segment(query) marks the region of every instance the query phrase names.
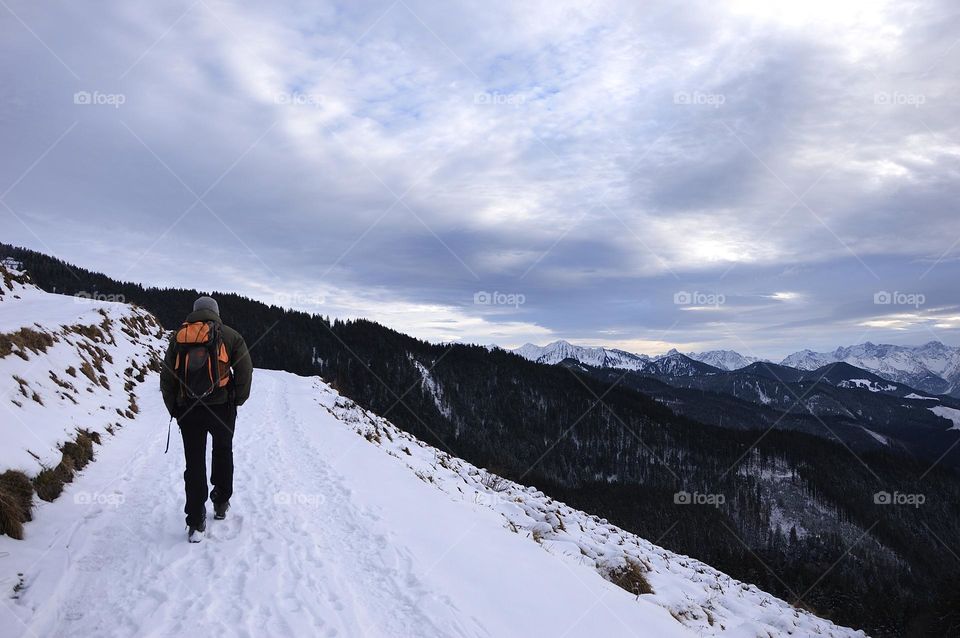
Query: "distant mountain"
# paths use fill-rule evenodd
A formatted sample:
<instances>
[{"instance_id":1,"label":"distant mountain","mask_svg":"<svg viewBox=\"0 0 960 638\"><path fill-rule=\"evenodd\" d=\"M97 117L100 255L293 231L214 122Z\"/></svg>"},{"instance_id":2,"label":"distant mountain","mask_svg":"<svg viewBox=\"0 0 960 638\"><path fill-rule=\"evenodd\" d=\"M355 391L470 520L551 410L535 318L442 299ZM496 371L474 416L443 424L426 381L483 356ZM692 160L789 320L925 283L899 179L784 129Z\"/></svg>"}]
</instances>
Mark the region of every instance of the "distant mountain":
<instances>
[{"instance_id":1,"label":"distant mountain","mask_svg":"<svg viewBox=\"0 0 960 638\"><path fill-rule=\"evenodd\" d=\"M805 370L814 370L834 362L844 362L871 372L887 380L908 385L922 391L939 394L949 394L960 397L960 348L947 346L937 340L920 346L902 346L867 342L859 345L838 348L832 352L818 352L803 350L790 355L782 361L783 365Z\"/></svg>"},{"instance_id":2,"label":"distant mountain","mask_svg":"<svg viewBox=\"0 0 960 638\"><path fill-rule=\"evenodd\" d=\"M692 358L672 348L668 353L657 357L647 363L640 371L646 374L670 377L682 377L708 375L723 372L719 368Z\"/></svg>"},{"instance_id":3,"label":"distant mountain","mask_svg":"<svg viewBox=\"0 0 960 638\"><path fill-rule=\"evenodd\" d=\"M511 352L532 361L552 365L563 362L569 364L571 361L595 368L611 368L636 371L659 376L693 376L721 372L720 368L694 359L674 349L665 354L656 357L600 347L589 347L577 346L563 340L559 340L541 347L529 343Z\"/></svg>"},{"instance_id":4,"label":"distant mountain","mask_svg":"<svg viewBox=\"0 0 960 638\"><path fill-rule=\"evenodd\" d=\"M678 353L651 362L644 370L630 371L591 367L568 359L562 365L610 384L616 383L650 396L675 412L704 423L733 429L754 428L772 428L805 432L830 440L840 440L851 449L866 451L879 448L896 449L909 455L959 467L960 457L943 454L957 442L953 429L960 429L960 400L947 396L932 396L843 362L831 363L812 371L804 371L767 362L756 362L738 370L723 371L700 362L694 363L710 370L703 372L685 367L682 374L668 368L657 372L654 365L659 362L692 360Z\"/></svg>"},{"instance_id":5,"label":"distant mountain","mask_svg":"<svg viewBox=\"0 0 960 638\"><path fill-rule=\"evenodd\" d=\"M703 362L720 369L730 371L740 369L762 360L756 357L746 356L732 350L712 350L714 351L694 352L687 353L687 356L695 360Z\"/></svg>"},{"instance_id":6,"label":"distant mountain","mask_svg":"<svg viewBox=\"0 0 960 638\"><path fill-rule=\"evenodd\" d=\"M651 359L646 355L639 355L620 350L600 347L591 347L577 346L563 340L558 340L543 346L538 346L530 343L511 351L531 361L548 364L557 364L569 358L594 367L636 370L641 369Z\"/></svg>"},{"instance_id":7,"label":"distant mountain","mask_svg":"<svg viewBox=\"0 0 960 638\"><path fill-rule=\"evenodd\" d=\"M783 359L778 365L731 350L718 350L684 353L672 350L666 354L653 357L604 347L582 347L560 340L544 346L528 344L511 351L531 361L548 364L557 364L570 359L591 367L630 370L655 375L687 376L720 371L745 370L785 382L793 382L800 378L794 371L809 372L821 369L830 364L843 362L896 384L902 384L926 393L947 394L960 399L960 347L952 347L935 340L921 346L901 346L868 342L854 346L840 347L831 352L817 352L807 349L796 352ZM705 364L708 368L697 367L694 362ZM763 363L765 368L749 368Z\"/></svg>"}]
</instances>

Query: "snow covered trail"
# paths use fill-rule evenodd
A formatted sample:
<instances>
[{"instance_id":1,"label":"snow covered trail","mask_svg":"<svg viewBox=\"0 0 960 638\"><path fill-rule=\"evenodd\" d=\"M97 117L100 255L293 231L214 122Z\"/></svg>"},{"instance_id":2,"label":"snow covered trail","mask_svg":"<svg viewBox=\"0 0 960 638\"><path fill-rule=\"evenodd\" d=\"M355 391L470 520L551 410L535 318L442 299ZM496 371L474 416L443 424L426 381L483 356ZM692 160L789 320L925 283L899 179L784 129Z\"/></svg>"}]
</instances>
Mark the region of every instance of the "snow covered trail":
<instances>
[{"instance_id":1,"label":"snow covered trail","mask_svg":"<svg viewBox=\"0 0 960 638\"><path fill-rule=\"evenodd\" d=\"M317 379L257 369L251 399L239 412L235 442L235 494L227 521L208 521L208 538L197 546L186 543L182 510L182 448L175 430L169 455L163 455L166 420L154 376L139 389L140 416L97 448L97 461L88 466L54 503L40 503L23 542L0 536L0 586L5 593L0 605L0 636L155 636L206 635L429 636L630 635L667 637L694 635L660 606L632 596L604 580L592 569L560 562L531 541L505 529L502 517L492 510L454 501L339 421L320 403Z\"/></svg>"}]
</instances>

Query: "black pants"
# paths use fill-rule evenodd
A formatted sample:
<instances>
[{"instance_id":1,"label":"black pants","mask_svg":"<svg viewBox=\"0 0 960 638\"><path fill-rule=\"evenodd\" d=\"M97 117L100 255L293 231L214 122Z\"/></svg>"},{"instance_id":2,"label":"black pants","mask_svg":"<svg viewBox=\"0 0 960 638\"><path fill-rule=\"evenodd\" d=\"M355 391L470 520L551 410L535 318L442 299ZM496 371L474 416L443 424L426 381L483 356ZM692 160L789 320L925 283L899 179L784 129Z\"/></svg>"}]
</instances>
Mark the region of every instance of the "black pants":
<instances>
[{"instance_id":1,"label":"black pants","mask_svg":"<svg viewBox=\"0 0 960 638\"><path fill-rule=\"evenodd\" d=\"M230 402L212 405L198 404L180 417L178 421L183 441L186 467L184 477L186 502L184 510L187 526L199 526L205 518L207 497L206 446L208 432L212 438L212 464L210 481L213 486L209 496L213 502L220 503L229 500L233 492L233 453L232 444L237 412L236 407Z\"/></svg>"}]
</instances>

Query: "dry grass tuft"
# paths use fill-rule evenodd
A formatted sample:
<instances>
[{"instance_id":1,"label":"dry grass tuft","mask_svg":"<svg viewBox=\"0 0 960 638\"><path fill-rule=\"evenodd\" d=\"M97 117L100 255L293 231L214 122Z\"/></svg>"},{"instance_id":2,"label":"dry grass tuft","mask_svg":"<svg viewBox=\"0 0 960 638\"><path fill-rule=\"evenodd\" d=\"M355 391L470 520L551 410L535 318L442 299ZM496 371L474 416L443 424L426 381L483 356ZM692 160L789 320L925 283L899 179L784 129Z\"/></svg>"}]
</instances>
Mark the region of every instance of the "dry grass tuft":
<instances>
[{"instance_id":1,"label":"dry grass tuft","mask_svg":"<svg viewBox=\"0 0 960 638\"><path fill-rule=\"evenodd\" d=\"M611 570L607 576L608 580L619 587L637 596L654 593L653 589L646 577L646 570L642 564L628 558L624 566Z\"/></svg>"},{"instance_id":2,"label":"dry grass tuft","mask_svg":"<svg viewBox=\"0 0 960 638\"><path fill-rule=\"evenodd\" d=\"M29 478L23 472L9 470L0 475L0 534L5 534L17 540L23 539L23 524L32 518L31 513L33 502L33 486Z\"/></svg>"},{"instance_id":3,"label":"dry grass tuft","mask_svg":"<svg viewBox=\"0 0 960 638\"><path fill-rule=\"evenodd\" d=\"M25 360L28 359L25 350L38 354L46 351L56 341L52 335L28 327L24 327L15 332L0 335L0 359L13 353Z\"/></svg>"},{"instance_id":4,"label":"dry grass tuft","mask_svg":"<svg viewBox=\"0 0 960 638\"><path fill-rule=\"evenodd\" d=\"M75 473L87 465L94 457L93 445L101 440L98 433L80 430L74 441L68 441L61 446L62 458L56 467L43 469L33 480L33 486L39 498L46 501L54 501L62 492L65 484L72 482Z\"/></svg>"}]
</instances>

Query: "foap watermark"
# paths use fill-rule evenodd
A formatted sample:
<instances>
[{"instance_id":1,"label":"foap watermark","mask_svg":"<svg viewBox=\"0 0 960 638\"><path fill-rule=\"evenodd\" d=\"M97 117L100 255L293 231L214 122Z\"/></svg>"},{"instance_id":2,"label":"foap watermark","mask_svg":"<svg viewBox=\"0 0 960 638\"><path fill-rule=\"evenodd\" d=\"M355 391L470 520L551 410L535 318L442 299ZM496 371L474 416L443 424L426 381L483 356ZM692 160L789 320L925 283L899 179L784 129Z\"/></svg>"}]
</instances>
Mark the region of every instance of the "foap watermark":
<instances>
[{"instance_id":1,"label":"foap watermark","mask_svg":"<svg viewBox=\"0 0 960 638\"><path fill-rule=\"evenodd\" d=\"M725 94L697 91L678 91L674 93L673 100L674 104L681 105L707 106L717 109L725 103L726 99Z\"/></svg>"},{"instance_id":2,"label":"foap watermark","mask_svg":"<svg viewBox=\"0 0 960 638\"><path fill-rule=\"evenodd\" d=\"M494 91L495 92L484 92L474 94L474 104L483 105L514 106L518 106L525 103L525 95L517 93L502 93Z\"/></svg>"},{"instance_id":3,"label":"foap watermark","mask_svg":"<svg viewBox=\"0 0 960 638\"><path fill-rule=\"evenodd\" d=\"M878 491L873 496L873 502L877 505L887 505L908 506L918 508L925 503L927 497L923 494L917 494L903 493L896 491L892 493L885 491Z\"/></svg>"},{"instance_id":4,"label":"foap watermark","mask_svg":"<svg viewBox=\"0 0 960 638\"><path fill-rule=\"evenodd\" d=\"M96 291L78 291L73 295L76 301L85 300L105 301L107 302L126 303L125 295L118 293L107 293Z\"/></svg>"},{"instance_id":5,"label":"foap watermark","mask_svg":"<svg viewBox=\"0 0 960 638\"><path fill-rule=\"evenodd\" d=\"M98 91L88 91L82 90L73 94L73 101L75 105L111 106L117 109L126 102L126 98L125 94L119 93L105 93Z\"/></svg>"},{"instance_id":6,"label":"foap watermark","mask_svg":"<svg viewBox=\"0 0 960 638\"><path fill-rule=\"evenodd\" d=\"M291 92L280 92L275 97L275 103L279 105L308 106L316 108L322 106L324 99L322 95L313 93Z\"/></svg>"},{"instance_id":7,"label":"foap watermark","mask_svg":"<svg viewBox=\"0 0 960 638\"><path fill-rule=\"evenodd\" d=\"M278 293L273 296L273 305L288 308L298 308L325 305L326 301L326 296L307 293L295 293Z\"/></svg>"},{"instance_id":8,"label":"foap watermark","mask_svg":"<svg viewBox=\"0 0 960 638\"><path fill-rule=\"evenodd\" d=\"M83 506L94 505L113 507L118 507L125 502L125 498L124 494L117 492L106 493L81 491L76 493L73 498L74 504Z\"/></svg>"},{"instance_id":9,"label":"foap watermark","mask_svg":"<svg viewBox=\"0 0 960 638\"><path fill-rule=\"evenodd\" d=\"M679 291L674 293L673 300L675 305L696 306L707 306L718 307L725 304L726 299L723 294L697 291Z\"/></svg>"},{"instance_id":10,"label":"foap watermark","mask_svg":"<svg viewBox=\"0 0 960 638\"><path fill-rule=\"evenodd\" d=\"M526 297L521 293L507 293L496 291L492 292L482 291L477 291L473 297L475 305L502 306L511 306L518 308L525 303Z\"/></svg>"},{"instance_id":11,"label":"foap watermark","mask_svg":"<svg viewBox=\"0 0 960 638\"><path fill-rule=\"evenodd\" d=\"M911 106L918 108L926 103L926 96L923 94L905 93L897 91L891 92L882 91L874 94L874 104L879 105Z\"/></svg>"},{"instance_id":12,"label":"foap watermark","mask_svg":"<svg viewBox=\"0 0 960 638\"><path fill-rule=\"evenodd\" d=\"M921 293L894 291L878 291L873 295L874 304L879 305L911 306L917 308L925 304L925 295Z\"/></svg>"},{"instance_id":13,"label":"foap watermark","mask_svg":"<svg viewBox=\"0 0 960 638\"><path fill-rule=\"evenodd\" d=\"M318 508L325 502L325 498L323 494L315 493L292 492L281 491L274 494L274 502L276 505L289 506L302 506Z\"/></svg>"},{"instance_id":14,"label":"foap watermark","mask_svg":"<svg viewBox=\"0 0 960 638\"><path fill-rule=\"evenodd\" d=\"M488 507L496 507L511 502L507 494L493 491L495 492L477 492L474 497L474 503Z\"/></svg>"},{"instance_id":15,"label":"foap watermark","mask_svg":"<svg viewBox=\"0 0 960 638\"><path fill-rule=\"evenodd\" d=\"M689 492L685 490L674 493L674 503L677 505L703 505L715 507L719 507L725 504L725 495L720 493L709 493Z\"/></svg>"}]
</instances>

